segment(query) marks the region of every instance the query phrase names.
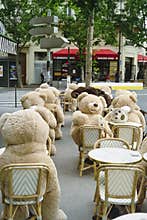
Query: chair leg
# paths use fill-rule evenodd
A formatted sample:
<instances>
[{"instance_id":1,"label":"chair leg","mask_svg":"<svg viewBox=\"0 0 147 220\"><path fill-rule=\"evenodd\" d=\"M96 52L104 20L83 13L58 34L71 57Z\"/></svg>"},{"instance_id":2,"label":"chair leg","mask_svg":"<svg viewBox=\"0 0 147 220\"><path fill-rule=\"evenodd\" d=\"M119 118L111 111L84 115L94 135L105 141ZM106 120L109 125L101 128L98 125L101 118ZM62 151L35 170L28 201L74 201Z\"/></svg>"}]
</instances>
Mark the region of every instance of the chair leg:
<instances>
[{"instance_id":1,"label":"chair leg","mask_svg":"<svg viewBox=\"0 0 147 220\"><path fill-rule=\"evenodd\" d=\"M8 216L9 214L8 220L13 220L13 207L11 203L9 206Z\"/></svg>"},{"instance_id":2,"label":"chair leg","mask_svg":"<svg viewBox=\"0 0 147 220\"><path fill-rule=\"evenodd\" d=\"M102 210L103 215L102 216L102 220L107 220L107 203L103 202L103 207L102 208L103 212Z\"/></svg>"},{"instance_id":3,"label":"chair leg","mask_svg":"<svg viewBox=\"0 0 147 220\"><path fill-rule=\"evenodd\" d=\"M97 203L98 199L97 195L98 191L98 186L96 182L96 188L94 196L94 200L93 201Z\"/></svg>"},{"instance_id":4,"label":"chair leg","mask_svg":"<svg viewBox=\"0 0 147 220\"><path fill-rule=\"evenodd\" d=\"M84 155L82 151L81 155L81 159L80 168L80 176L82 176L82 174L84 166Z\"/></svg>"},{"instance_id":5,"label":"chair leg","mask_svg":"<svg viewBox=\"0 0 147 220\"><path fill-rule=\"evenodd\" d=\"M136 208L135 205L136 204L131 204L130 210L131 208L131 213L134 213Z\"/></svg>"},{"instance_id":6,"label":"chair leg","mask_svg":"<svg viewBox=\"0 0 147 220\"><path fill-rule=\"evenodd\" d=\"M37 220L42 220L41 207L41 203L38 203L37 206L37 211L38 215L37 216Z\"/></svg>"}]
</instances>

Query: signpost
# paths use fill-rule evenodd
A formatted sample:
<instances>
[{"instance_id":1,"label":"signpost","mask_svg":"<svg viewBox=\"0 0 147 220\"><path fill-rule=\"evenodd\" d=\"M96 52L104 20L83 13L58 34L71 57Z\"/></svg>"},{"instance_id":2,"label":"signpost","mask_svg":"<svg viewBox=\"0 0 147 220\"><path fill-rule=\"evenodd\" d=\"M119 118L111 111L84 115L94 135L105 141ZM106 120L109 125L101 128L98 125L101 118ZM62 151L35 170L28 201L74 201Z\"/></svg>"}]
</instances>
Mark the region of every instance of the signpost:
<instances>
[{"instance_id":1,"label":"signpost","mask_svg":"<svg viewBox=\"0 0 147 220\"><path fill-rule=\"evenodd\" d=\"M47 49L48 53L48 58L47 60L50 65L47 70L47 71L52 70L52 66L51 53L51 48L60 48L65 46L69 43L67 39L60 35L56 35L58 34L58 17L56 16L48 16L44 17L39 17L33 18L30 20L30 24L34 27L28 32L33 36L41 36L44 38L40 39L40 48L43 49ZM51 75L52 77L52 73L50 73Z\"/></svg>"}]
</instances>

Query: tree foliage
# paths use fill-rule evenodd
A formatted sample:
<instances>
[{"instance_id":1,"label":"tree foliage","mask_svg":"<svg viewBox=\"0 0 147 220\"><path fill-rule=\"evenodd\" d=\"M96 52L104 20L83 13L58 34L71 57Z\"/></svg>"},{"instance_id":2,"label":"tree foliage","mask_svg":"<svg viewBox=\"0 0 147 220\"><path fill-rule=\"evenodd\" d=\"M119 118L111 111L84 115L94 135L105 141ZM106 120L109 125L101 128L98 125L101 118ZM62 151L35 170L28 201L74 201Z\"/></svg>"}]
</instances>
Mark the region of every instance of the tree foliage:
<instances>
[{"instance_id":1,"label":"tree foliage","mask_svg":"<svg viewBox=\"0 0 147 220\"><path fill-rule=\"evenodd\" d=\"M135 45L144 47L144 43L147 42L147 1L145 0L127 0L125 6L125 12L123 16L122 22L122 26L121 26L124 36L128 39Z\"/></svg>"},{"instance_id":2,"label":"tree foliage","mask_svg":"<svg viewBox=\"0 0 147 220\"><path fill-rule=\"evenodd\" d=\"M31 28L30 21L33 17L46 15L50 7L53 11L55 6L56 5L50 5L50 2L46 0L1 0L2 7L0 11L0 22L1 20L3 24L4 23L7 33L7 35L13 39L17 44L17 48L16 65L19 83L20 86L22 86L21 78L21 74L19 71L19 66L18 68L19 63L20 53L21 51L24 47L31 39L31 34L30 36L29 31Z\"/></svg>"}]
</instances>

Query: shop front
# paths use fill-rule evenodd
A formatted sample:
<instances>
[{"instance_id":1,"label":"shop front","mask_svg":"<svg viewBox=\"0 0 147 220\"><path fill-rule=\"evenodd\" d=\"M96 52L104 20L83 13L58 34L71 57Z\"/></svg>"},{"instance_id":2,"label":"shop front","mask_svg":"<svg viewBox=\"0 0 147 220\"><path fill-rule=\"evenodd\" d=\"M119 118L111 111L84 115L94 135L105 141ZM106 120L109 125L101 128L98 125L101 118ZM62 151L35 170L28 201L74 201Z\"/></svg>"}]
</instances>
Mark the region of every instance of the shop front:
<instances>
[{"instance_id":1,"label":"shop front","mask_svg":"<svg viewBox=\"0 0 147 220\"><path fill-rule=\"evenodd\" d=\"M17 83L16 63L16 43L14 42L10 39L6 37L1 34L0 35L0 86L8 87L11 86L15 86Z\"/></svg>"},{"instance_id":2,"label":"shop front","mask_svg":"<svg viewBox=\"0 0 147 220\"><path fill-rule=\"evenodd\" d=\"M147 56L141 55L143 54L138 54L138 69L137 76L137 80L142 81L143 81L144 77L145 71L147 71Z\"/></svg>"},{"instance_id":3,"label":"shop front","mask_svg":"<svg viewBox=\"0 0 147 220\"><path fill-rule=\"evenodd\" d=\"M70 50L67 48L59 50L53 53L53 80L59 80L66 79L68 73L71 77L71 81L81 82L82 78L82 72L80 67L80 63L78 53L79 50L77 48L73 49L70 48ZM95 81L105 81L110 80L115 81L115 75L117 68L117 57L118 57L117 53L109 49L102 49L98 50L93 50L93 65L92 80Z\"/></svg>"}]
</instances>

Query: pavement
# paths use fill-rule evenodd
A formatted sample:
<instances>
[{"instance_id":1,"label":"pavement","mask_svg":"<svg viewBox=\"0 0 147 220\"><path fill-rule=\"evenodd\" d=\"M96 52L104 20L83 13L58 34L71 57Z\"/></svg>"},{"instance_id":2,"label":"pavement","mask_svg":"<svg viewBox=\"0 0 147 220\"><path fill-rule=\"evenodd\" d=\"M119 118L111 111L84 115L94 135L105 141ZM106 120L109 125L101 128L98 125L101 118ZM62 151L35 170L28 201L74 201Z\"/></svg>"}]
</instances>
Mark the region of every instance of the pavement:
<instances>
[{"instance_id":1,"label":"pavement","mask_svg":"<svg viewBox=\"0 0 147 220\"><path fill-rule=\"evenodd\" d=\"M72 119L72 112L65 112L65 123L63 128L62 126L63 137L61 140L57 140L55 144L57 149L56 155L52 158L56 166L59 180L61 189L61 198L60 207L64 210L68 217L68 220L92 220L94 206L93 199L95 191L96 185L93 174L93 170L85 171L82 177L79 176L79 170L77 169L78 161L78 149L76 145L73 141L70 135L70 130ZM19 101L22 95L29 91L35 90L32 88L27 88L19 89L18 88L16 92L14 87L9 89L0 89L0 115L5 112L13 112L22 109L21 105ZM147 109L147 89L138 91L138 101L141 106L144 110ZM143 203L142 212L147 213L147 199ZM117 217L120 213L119 214L114 208L111 214L111 218ZM0 136L0 145L3 146L3 141ZM18 104L15 106L16 102Z\"/></svg>"}]
</instances>

